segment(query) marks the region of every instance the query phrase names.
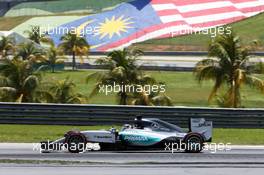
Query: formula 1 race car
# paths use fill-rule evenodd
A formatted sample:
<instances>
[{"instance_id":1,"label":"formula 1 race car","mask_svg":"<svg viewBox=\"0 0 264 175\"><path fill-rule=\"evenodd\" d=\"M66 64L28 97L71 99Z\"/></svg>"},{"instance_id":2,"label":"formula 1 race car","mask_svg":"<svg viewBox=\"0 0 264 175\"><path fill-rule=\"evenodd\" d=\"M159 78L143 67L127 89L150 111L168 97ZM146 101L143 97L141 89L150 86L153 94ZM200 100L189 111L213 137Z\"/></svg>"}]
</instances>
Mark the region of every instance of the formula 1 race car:
<instances>
[{"instance_id":1,"label":"formula 1 race car","mask_svg":"<svg viewBox=\"0 0 264 175\"><path fill-rule=\"evenodd\" d=\"M47 152L51 150L61 150L66 148L69 152L73 153L77 153L84 152L86 149L87 143L99 143L100 149L102 151L119 150L144 149L152 149L156 148L161 149L172 145L175 150L175 145L177 145L177 149L183 149L187 152L197 153L202 151L205 142L210 142L212 138L212 121L206 121L202 118L194 118L190 119L189 127L189 131L187 133L181 128L175 125L161 120L156 118L143 118L139 115L132 124L125 124L122 128L120 132L113 128L109 130L100 130L94 131L90 130L86 131L70 131L65 134L63 138L50 142L41 142L41 148L42 152Z\"/></svg>"}]
</instances>

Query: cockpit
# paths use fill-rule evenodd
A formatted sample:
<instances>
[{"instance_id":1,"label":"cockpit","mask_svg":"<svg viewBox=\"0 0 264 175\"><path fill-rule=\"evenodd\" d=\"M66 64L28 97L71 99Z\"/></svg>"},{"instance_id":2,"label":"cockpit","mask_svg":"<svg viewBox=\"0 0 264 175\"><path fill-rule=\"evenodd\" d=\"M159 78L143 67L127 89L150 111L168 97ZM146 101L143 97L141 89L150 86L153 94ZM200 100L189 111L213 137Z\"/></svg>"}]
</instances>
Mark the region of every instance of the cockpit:
<instances>
[{"instance_id":1,"label":"cockpit","mask_svg":"<svg viewBox=\"0 0 264 175\"><path fill-rule=\"evenodd\" d=\"M135 122L131 125L125 125L123 128L123 129L128 128L149 130L159 132L175 132L184 133L184 130L181 128L173 124L171 124L167 122L163 121L159 119L153 118L146 118L142 119L135 119Z\"/></svg>"}]
</instances>

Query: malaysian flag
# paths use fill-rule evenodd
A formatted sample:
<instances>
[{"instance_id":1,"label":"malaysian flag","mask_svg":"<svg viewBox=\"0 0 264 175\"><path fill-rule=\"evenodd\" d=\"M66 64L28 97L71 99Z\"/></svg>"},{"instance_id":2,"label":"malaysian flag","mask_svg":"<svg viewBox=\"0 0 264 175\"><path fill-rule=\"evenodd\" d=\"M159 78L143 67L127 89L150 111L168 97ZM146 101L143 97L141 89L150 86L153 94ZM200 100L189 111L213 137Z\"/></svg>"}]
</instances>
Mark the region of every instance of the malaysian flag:
<instances>
[{"instance_id":1,"label":"malaysian flag","mask_svg":"<svg viewBox=\"0 0 264 175\"><path fill-rule=\"evenodd\" d=\"M91 46L91 51L107 51L124 48L134 43L141 42L151 39L158 38L163 38L180 35L185 34L186 31L193 31L202 30L235 22L258 14L264 11L264 0L137 0L130 2L121 4L113 10L98 14L90 15L58 27L52 32L51 36L57 45L60 41L60 37L66 33L65 28L74 29L79 35L83 35Z\"/></svg>"}]
</instances>

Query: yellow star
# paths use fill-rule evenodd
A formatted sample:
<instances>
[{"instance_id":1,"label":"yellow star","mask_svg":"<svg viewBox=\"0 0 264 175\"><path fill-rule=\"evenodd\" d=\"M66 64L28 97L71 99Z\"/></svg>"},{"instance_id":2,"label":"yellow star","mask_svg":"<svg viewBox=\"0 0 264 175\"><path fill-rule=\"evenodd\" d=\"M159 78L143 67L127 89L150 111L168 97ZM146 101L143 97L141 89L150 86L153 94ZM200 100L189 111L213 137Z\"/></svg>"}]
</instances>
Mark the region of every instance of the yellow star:
<instances>
[{"instance_id":1,"label":"yellow star","mask_svg":"<svg viewBox=\"0 0 264 175\"><path fill-rule=\"evenodd\" d=\"M131 18L128 18L124 19L124 16L119 16L121 17L117 18L114 16L110 19L106 18L105 21L106 22L100 23L100 25L99 30L97 35L100 35L100 39L105 38L103 37L109 36L109 39L111 39L115 34L119 36L119 37L121 36L121 32L127 32L127 29L132 28L130 25L131 24L133 24L133 22L130 22Z\"/></svg>"}]
</instances>

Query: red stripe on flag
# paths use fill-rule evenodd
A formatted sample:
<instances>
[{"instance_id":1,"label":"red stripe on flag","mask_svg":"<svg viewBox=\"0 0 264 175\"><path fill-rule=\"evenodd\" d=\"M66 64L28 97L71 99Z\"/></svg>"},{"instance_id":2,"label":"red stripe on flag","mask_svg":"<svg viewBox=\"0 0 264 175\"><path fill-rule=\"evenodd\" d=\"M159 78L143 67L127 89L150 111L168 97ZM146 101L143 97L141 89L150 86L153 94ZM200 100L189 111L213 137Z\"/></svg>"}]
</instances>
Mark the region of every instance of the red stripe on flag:
<instances>
[{"instance_id":1,"label":"red stripe on flag","mask_svg":"<svg viewBox=\"0 0 264 175\"><path fill-rule=\"evenodd\" d=\"M260 0L228 0L231 1L233 3L238 3L251 2L255 2Z\"/></svg>"},{"instance_id":2,"label":"red stripe on flag","mask_svg":"<svg viewBox=\"0 0 264 175\"><path fill-rule=\"evenodd\" d=\"M213 21L205 23L199 23L191 25L194 28L201 27L199 28L206 27L215 26L221 24L228 24L239 21L246 18L247 17L241 16L237 16L239 17L231 17L227 19L222 19L217 21Z\"/></svg>"},{"instance_id":3,"label":"red stripe on flag","mask_svg":"<svg viewBox=\"0 0 264 175\"><path fill-rule=\"evenodd\" d=\"M264 5L260 5L262 6L251 7L243 8L244 9L240 9L238 10L244 13L257 12L259 12L264 11Z\"/></svg>"},{"instance_id":4,"label":"red stripe on flag","mask_svg":"<svg viewBox=\"0 0 264 175\"><path fill-rule=\"evenodd\" d=\"M165 10L157 11L157 14L160 16L166 16L170 15L183 14L181 13L176 9L171 9L173 10Z\"/></svg>"}]
</instances>

